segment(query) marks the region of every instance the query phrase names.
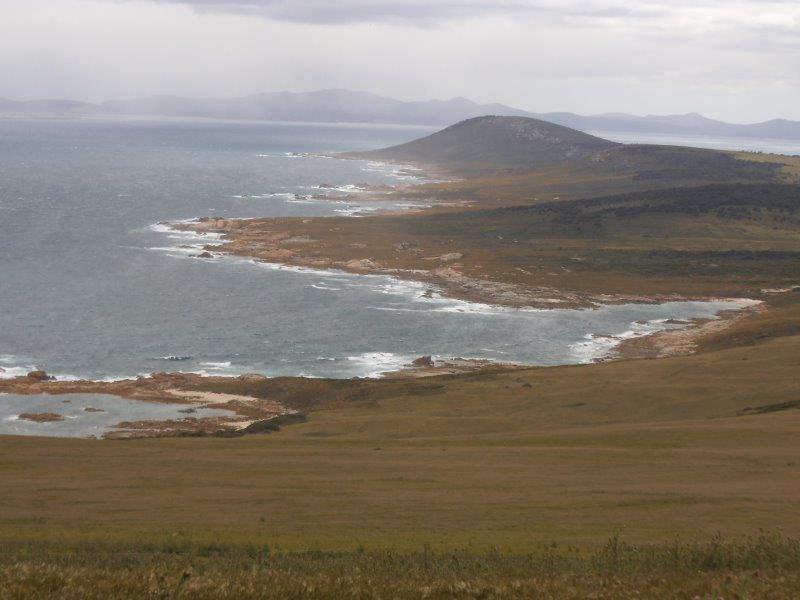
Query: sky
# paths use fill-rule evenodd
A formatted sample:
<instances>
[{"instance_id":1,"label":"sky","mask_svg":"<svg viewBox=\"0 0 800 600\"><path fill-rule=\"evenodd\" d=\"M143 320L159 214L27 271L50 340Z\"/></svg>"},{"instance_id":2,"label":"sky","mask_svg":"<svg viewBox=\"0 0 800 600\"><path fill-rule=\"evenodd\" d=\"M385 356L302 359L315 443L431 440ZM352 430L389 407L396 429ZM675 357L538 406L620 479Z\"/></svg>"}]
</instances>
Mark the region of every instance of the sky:
<instances>
[{"instance_id":1,"label":"sky","mask_svg":"<svg viewBox=\"0 0 800 600\"><path fill-rule=\"evenodd\" d=\"M361 90L404 100L444 99L461 96L480 102L499 102L536 112L671 114L695 112L733 122L754 122L778 117L800 120L800 0L159 0L0 0L0 97L16 99L57 98L97 101L162 94L194 96L237 96L268 91L308 91L333 88Z\"/></svg>"}]
</instances>

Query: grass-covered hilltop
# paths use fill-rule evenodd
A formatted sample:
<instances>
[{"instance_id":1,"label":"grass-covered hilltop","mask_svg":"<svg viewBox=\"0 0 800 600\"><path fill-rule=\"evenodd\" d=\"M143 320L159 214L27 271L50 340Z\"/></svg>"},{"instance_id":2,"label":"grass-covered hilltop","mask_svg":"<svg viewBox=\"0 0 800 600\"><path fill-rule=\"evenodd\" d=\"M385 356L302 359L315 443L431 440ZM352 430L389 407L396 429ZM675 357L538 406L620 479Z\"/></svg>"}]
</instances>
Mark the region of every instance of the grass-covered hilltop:
<instances>
[{"instance_id":1,"label":"grass-covered hilltop","mask_svg":"<svg viewBox=\"0 0 800 600\"><path fill-rule=\"evenodd\" d=\"M376 191L374 197L425 204L417 210L346 218L199 219L182 227L225 234L227 252L269 262L388 275L425 282L449 296L513 307L589 309L603 303L725 298L742 300L742 309L655 335L623 342L605 363L544 368L485 365L463 370L422 367L381 379L234 378L163 375L124 382L54 382L42 375L0 381L0 391L65 393L99 391L156 402L186 392L224 394L281 407L281 416L243 433L210 429L158 431L159 438L100 440L0 437L0 597L119 598L796 598L800 592L800 311L800 157L616 143L541 121L519 117L478 117L409 144L346 156L413 164L439 176L436 183Z\"/></svg>"},{"instance_id":2,"label":"grass-covered hilltop","mask_svg":"<svg viewBox=\"0 0 800 600\"><path fill-rule=\"evenodd\" d=\"M386 149L349 154L350 157L401 162L412 162L449 167L501 167L536 168L580 159L602 150L618 146L618 144L565 127L551 123L523 117L484 116L463 121L424 138Z\"/></svg>"}]
</instances>

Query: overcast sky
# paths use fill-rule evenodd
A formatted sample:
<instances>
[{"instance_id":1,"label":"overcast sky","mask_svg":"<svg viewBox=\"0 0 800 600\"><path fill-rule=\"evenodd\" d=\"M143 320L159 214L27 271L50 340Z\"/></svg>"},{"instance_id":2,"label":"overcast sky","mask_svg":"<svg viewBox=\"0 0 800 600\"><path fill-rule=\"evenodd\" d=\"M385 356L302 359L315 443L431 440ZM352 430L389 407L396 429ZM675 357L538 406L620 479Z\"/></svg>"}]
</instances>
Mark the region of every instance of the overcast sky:
<instances>
[{"instance_id":1,"label":"overcast sky","mask_svg":"<svg viewBox=\"0 0 800 600\"><path fill-rule=\"evenodd\" d=\"M667 114L695 111L728 121L747 122L782 117L800 120L800 0L205 0L0 0L0 97L23 99L59 97L93 101L160 94L203 96L234 96L266 91L347 88L411 100L463 96L478 101L497 101L533 111L623 112Z\"/></svg>"}]
</instances>

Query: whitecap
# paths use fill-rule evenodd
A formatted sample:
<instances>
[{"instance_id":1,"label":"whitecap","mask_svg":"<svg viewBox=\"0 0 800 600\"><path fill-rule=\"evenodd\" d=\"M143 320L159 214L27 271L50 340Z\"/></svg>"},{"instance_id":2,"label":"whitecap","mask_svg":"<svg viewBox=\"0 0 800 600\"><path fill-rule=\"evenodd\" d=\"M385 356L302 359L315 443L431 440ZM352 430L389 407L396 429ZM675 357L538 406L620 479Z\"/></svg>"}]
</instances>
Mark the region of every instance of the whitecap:
<instances>
[{"instance_id":1,"label":"whitecap","mask_svg":"<svg viewBox=\"0 0 800 600\"><path fill-rule=\"evenodd\" d=\"M32 371L36 370L36 367L32 365L22 366L8 366L2 365L0 368L0 379L12 379L18 377L24 376Z\"/></svg>"},{"instance_id":2,"label":"whitecap","mask_svg":"<svg viewBox=\"0 0 800 600\"><path fill-rule=\"evenodd\" d=\"M371 378L377 378L388 372L399 370L408 365L413 358L409 356L402 356L389 352L367 352L354 356L348 356L347 360L353 363L358 367L360 376Z\"/></svg>"},{"instance_id":3,"label":"whitecap","mask_svg":"<svg viewBox=\"0 0 800 600\"><path fill-rule=\"evenodd\" d=\"M659 318L641 322L634 322L630 324L630 328L620 333L606 335L594 333L585 334L583 341L574 343L569 346L570 353L582 364L594 362L609 357L612 353L623 341L646 336L660 331L675 328L667 324L668 318Z\"/></svg>"},{"instance_id":4,"label":"whitecap","mask_svg":"<svg viewBox=\"0 0 800 600\"><path fill-rule=\"evenodd\" d=\"M212 369L217 370L221 370L230 368L233 364L229 361L222 361L220 362L201 362L200 365Z\"/></svg>"}]
</instances>

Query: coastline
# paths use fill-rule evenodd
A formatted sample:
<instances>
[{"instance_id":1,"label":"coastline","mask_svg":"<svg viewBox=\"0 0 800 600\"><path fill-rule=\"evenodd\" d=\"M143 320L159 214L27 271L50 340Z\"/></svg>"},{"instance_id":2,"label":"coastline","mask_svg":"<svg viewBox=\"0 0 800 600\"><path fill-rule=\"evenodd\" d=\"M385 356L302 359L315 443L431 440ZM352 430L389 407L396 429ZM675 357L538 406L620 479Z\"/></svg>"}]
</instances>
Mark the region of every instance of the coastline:
<instances>
[{"instance_id":1,"label":"coastline","mask_svg":"<svg viewBox=\"0 0 800 600\"><path fill-rule=\"evenodd\" d=\"M42 371L35 371L12 379L0 380L0 393L31 395L106 394L133 401L182 405L187 407L182 411L188 416L182 419L123 421L109 428L102 437L107 438L169 437L191 435L239 435L256 431L271 431L270 423L278 425L282 419L303 419L301 413L274 400L236 394L216 393L199 389L201 384L217 380L236 379L243 381L264 380L266 376L249 374L234 378L218 377L179 373L153 373L146 377L108 381L77 380L73 381L55 380ZM199 409L217 409L231 412L228 416L203 417L197 418L190 416Z\"/></svg>"},{"instance_id":2,"label":"coastline","mask_svg":"<svg viewBox=\"0 0 800 600\"><path fill-rule=\"evenodd\" d=\"M271 378L253 372L238 376L213 376L188 373L159 373L114 381L56 380L40 370L8 379L0 379L0 393L23 395L108 394L131 401L184 405L186 417L179 419L123 421L108 428L100 437L107 439L214 436L226 437L277 431L282 425L303 422L307 419L306 409L295 401L288 403L271 393L263 394L275 384L286 397L303 396L308 387L322 386L321 397L324 404L326 393L340 393L343 388L379 390L382 386L427 381L447 381L464 377L493 377L501 374L560 367L538 367L533 365L502 363L486 359L452 359L436 360L424 355L401 369L382 373L379 377L323 380L299 376ZM680 328L664 329L635 337L610 336L612 344L602 355L584 364L612 363L638 359L653 359L682 356L696 353L703 338L718 333L747 318L767 310L765 303L742 300L742 308L720 311L715 318L704 318L672 324ZM197 409L218 409L228 411L230 416L191 417ZM36 422L55 421L50 414L31 412L17 417ZM236 393L215 390L234 388ZM329 385L339 391L331 392ZM252 389L257 395L246 393ZM438 382L433 388L443 387Z\"/></svg>"},{"instance_id":3,"label":"coastline","mask_svg":"<svg viewBox=\"0 0 800 600\"><path fill-rule=\"evenodd\" d=\"M557 308L566 309L590 309L600 305L635 303L646 304L687 301L711 301L717 298L676 294L649 294L596 293L564 290L548 286L534 286L471 276L464 273L459 262L464 256L460 253L449 253L420 259L436 263L432 267L406 269L390 267L369 257L342 260L304 251L317 240L306 234L292 231L292 227L335 217L311 217L292 222L282 217L240 219L234 218L200 217L196 219L157 224L152 227L170 228L177 233L197 234L197 240L211 239L218 243L204 245L196 248L195 258L212 259L227 255L250 259L261 265L324 272L336 271L344 274L385 276L398 280L431 286L430 293L474 304L511 308L544 310ZM348 245L357 250L362 246L356 242ZM391 213L381 213L377 218Z\"/></svg>"},{"instance_id":4,"label":"coastline","mask_svg":"<svg viewBox=\"0 0 800 600\"><path fill-rule=\"evenodd\" d=\"M638 337L622 339L606 358L596 362L645 358L663 358L689 355L697 352L704 338L722 332L742 320L768 310L765 302L746 299L741 299L742 306L737 309L729 309L718 311L715 318L698 318L682 323L686 325L676 329L666 329Z\"/></svg>"},{"instance_id":5,"label":"coastline","mask_svg":"<svg viewBox=\"0 0 800 600\"><path fill-rule=\"evenodd\" d=\"M630 359L678 356L694 353L702 337L719 332L755 311L766 309L761 300L665 294L634 294L569 291L549 286L524 284L466 274L464 264L465 253L446 248L439 254L427 255L416 242L394 242L393 251L423 268L398 268L368 255L357 259L367 245L338 235L339 227L327 227L334 222L359 220L357 210L340 217L253 218L247 219L204 217L174 222L161 222L150 227L156 232L186 236L183 243L171 249L204 261L228 256L242 258L267 267L385 277L419 285L426 297L453 299L479 308L545 311L555 309L590 310L613 304L656 304L686 301L734 301L743 304L738 310L721 310L715 318L694 319L640 334L607 335L608 347L586 362L604 362ZM177 421L152 421L126 422L105 437L154 437L184 435L233 435L270 430L266 423L276 423L283 417L302 418L302 413L274 401L243 395L212 395L199 389L209 382L268 378L257 374L228 377L178 373L154 373L149 376L115 381L58 381L21 376L0 381L0 392L23 394L109 394L136 401L174 403L198 407L230 410L235 416ZM454 359L410 365L381 373L379 379L398 380L531 368L531 365L501 363L486 359ZM345 256L330 256L313 247L316 237L303 230L314 224L318 231L327 229L345 251ZM395 201L415 185L387 186L369 197L369 190L363 190L366 199ZM400 213L421 218L441 207L451 208L455 204L435 201L432 207L404 210ZM351 198L320 196L315 201L348 202ZM373 218L383 219L399 213L388 210L375 213ZM315 187L327 190L326 183Z\"/></svg>"}]
</instances>

